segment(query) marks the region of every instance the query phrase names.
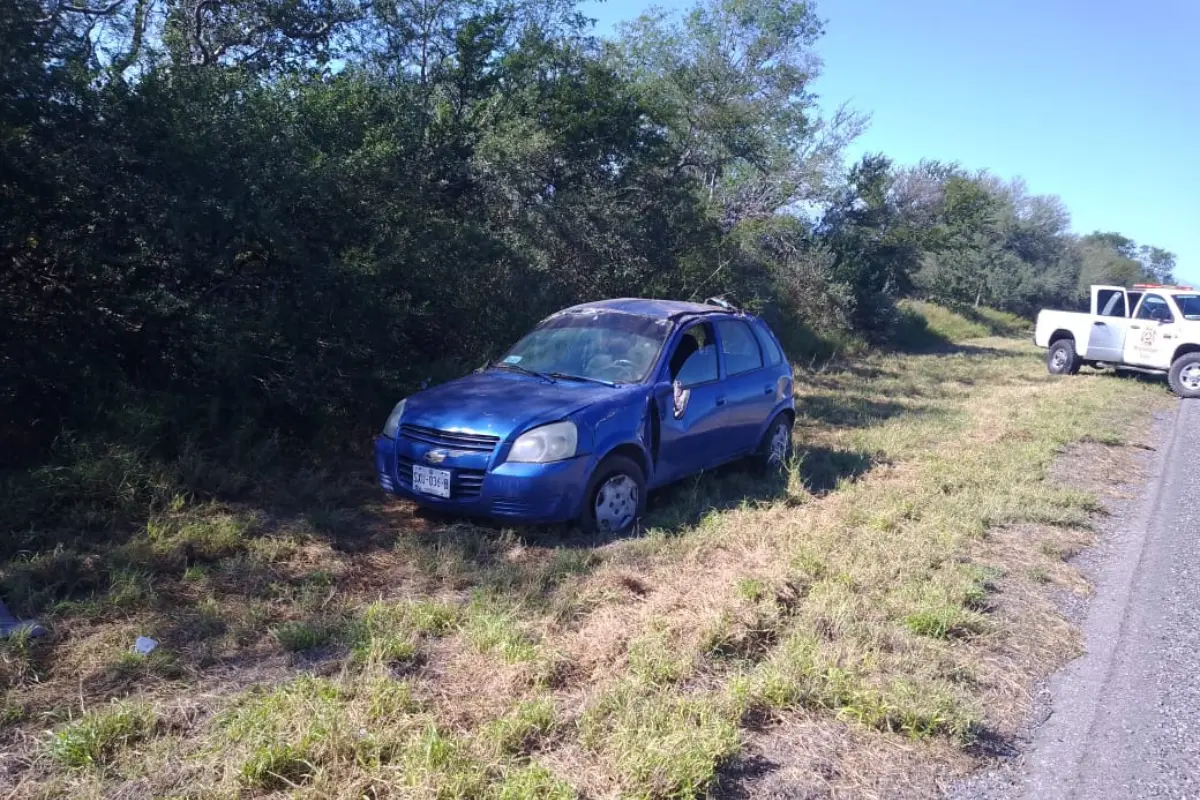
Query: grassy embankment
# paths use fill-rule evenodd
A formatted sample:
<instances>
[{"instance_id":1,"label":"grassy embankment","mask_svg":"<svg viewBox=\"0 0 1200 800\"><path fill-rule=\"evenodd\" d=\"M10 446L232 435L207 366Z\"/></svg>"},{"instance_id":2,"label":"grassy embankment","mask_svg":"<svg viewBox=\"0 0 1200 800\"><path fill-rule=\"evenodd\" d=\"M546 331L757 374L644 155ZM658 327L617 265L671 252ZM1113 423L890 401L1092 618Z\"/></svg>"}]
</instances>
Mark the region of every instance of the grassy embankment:
<instances>
[{"instance_id":1,"label":"grassy embankment","mask_svg":"<svg viewBox=\"0 0 1200 800\"><path fill-rule=\"evenodd\" d=\"M1051 466L1064 448L1086 439L1119 453L1170 400L1161 385L1103 376L1051 379L1017 322L983 310L970 317L912 303L912 336L924 344L955 342L920 354L881 354L798 374L797 462L777 481L734 467L684 483L653 497L644 535L615 541L588 540L576 531L501 530L424 515L375 493L370 472L314 471L240 494L254 478L182 456L168 474L141 467L136 451L109 448L37 477L37 488L8 503L54 502L52 527L23 534L24 549L0 564L0 593L17 612L40 615L54 633L44 641L9 641L0 652L3 685L0 790L19 796L250 796L278 791L313 797L694 797L720 786L787 786L792 793L929 794L946 777L963 772L1018 724L1029 684L1079 646L1052 603L1054 592L1085 590L1065 557L1087 544L1096 496L1052 481ZM163 642L149 658L128 651L139 633ZM196 492L179 493L181 471L193 476Z\"/></svg>"}]
</instances>

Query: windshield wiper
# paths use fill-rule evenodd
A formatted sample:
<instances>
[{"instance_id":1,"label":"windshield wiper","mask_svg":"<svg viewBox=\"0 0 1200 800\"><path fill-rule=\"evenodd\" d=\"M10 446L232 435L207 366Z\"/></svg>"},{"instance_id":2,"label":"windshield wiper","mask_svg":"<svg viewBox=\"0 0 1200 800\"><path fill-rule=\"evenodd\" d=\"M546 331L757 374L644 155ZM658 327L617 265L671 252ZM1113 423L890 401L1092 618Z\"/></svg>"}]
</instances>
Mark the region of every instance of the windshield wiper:
<instances>
[{"instance_id":1,"label":"windshield wiper","mask_svg":"<svg viewBox=\"0 0 1200 800\"><path fill-rule=\"evenodd\" d=\"M593 383L613 388L619 385L616 382L608 381L591 377L564 373L560 372L552 372L547 374L553 378L581 382Z\"/></svg>"},{"instance_id":2,"label":"windshield wiper","mask_svg":"<svg viewBox=\"0 0 1200 800\"><path fill-rule=\"evenodd\" d=\"M518 372L541 379L552 384L557 382L551 375L530 369L514 363L506 363L502 362L494 362L489 366L494 369L505 369Z\"/></svg>"}]
</instances>

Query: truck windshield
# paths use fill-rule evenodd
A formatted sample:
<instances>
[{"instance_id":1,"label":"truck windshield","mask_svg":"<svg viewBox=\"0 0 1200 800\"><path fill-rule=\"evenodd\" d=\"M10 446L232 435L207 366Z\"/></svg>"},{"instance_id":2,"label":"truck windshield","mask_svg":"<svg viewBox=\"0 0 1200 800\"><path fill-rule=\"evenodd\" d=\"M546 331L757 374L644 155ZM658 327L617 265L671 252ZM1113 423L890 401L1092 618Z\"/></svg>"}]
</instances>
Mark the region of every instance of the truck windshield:
<instances>
[{"instance_id":1,"label":"truck windshield","mask_svg":"<svg viewBox=\"0 0 1200 800\"><path fill-rule=\"evenodd\" d=\"M536 371L560 378L571 378L618 383L634 383L644 379L652 366L671 327L669 320L619 312L590 310L557 314L547 319L517 343L498 363L499 367L511 366Z\"/></svg>"},{"instance_id":2,"label":"truck windshield","mask_svg":"<svg viewBox=\"0 0 1200 800\"><path fill-rule=\"evenodd\" d=\"M1179 307L1181 313L1187 320L1200 320L1200 295L1175 295L1175 300Z\"/></svg>"}]
</instances>

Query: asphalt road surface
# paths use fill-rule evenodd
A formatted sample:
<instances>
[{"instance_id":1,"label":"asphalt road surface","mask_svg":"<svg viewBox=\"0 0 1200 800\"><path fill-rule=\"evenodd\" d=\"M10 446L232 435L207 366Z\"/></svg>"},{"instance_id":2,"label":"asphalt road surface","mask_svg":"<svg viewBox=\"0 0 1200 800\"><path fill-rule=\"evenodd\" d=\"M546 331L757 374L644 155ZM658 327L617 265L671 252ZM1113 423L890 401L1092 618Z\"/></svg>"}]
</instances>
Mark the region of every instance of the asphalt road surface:
<instances>
[{"instance_id":1,"label":"asphalt road surface","mask_svg":"<svg viewBox=\"0 0 1200 800\"><path fill-rule=\"evenodd\" d=\"M1173 426L1166 434L1154 474L1104 565L1084 625L1087 653L1049 680L1050 715L1035 732L1011 796L1053 800L1095 800L1145 798L1200 798L1200 400L1180 402Z\"/></svg>"}]
</instances>

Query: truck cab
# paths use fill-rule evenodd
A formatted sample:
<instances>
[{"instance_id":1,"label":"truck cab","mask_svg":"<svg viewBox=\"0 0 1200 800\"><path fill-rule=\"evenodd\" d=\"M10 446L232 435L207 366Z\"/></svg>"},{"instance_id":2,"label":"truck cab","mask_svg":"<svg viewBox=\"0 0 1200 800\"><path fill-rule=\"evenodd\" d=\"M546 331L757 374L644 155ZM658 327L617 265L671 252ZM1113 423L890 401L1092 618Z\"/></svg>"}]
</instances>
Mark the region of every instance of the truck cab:
<instances>
[{"instance_id":1,"label":"truck cab","mask_svg":"<svg viewBox=\"0 0 1200 800\"><path fill-rule=\"evenodd\" d=\"M1167 374L1172 388L1183 397L1200 396L1200 293L1191 287L1154 284L1138 284L1130 288L1100 285L1091 287L1091 313L1080 313L1046 310L1039 312L1034 342L1048 349L1047 361L1050 372L1057 374L1075 374L1081 366L1106 367Z\"/></svg>"}]
</instances>

